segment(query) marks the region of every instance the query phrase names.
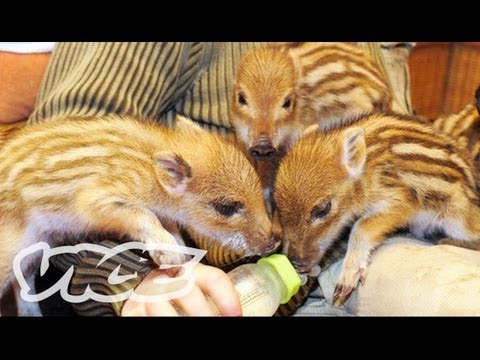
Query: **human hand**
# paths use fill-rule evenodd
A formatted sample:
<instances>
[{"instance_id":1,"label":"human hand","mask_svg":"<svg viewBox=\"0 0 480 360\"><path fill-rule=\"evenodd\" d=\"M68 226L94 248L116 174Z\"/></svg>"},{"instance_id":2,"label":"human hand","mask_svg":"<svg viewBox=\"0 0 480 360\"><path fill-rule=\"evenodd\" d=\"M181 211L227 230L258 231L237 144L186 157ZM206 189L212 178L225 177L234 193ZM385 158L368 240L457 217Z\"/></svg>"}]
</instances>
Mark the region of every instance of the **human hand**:
<instances>
[{"instance_id":1,"label":"human hand","mask_svg":"<svg viewBox=\"0 0 480 360\"><path fill-rule=\"evenodd\" d=\"M183 297L169 301L157 302L139 302L129 299L125 302L122 311L121 316L178 316L177 308L178 309L189 316L213 316L214 314L207 302L205 295L209 296L219 310L222 316L242 316L239 297L226 273L217 268L199 263L193 268L193 275L195 279L195 283L191 291ZM150 294L157 286L153 281L158 277L167 277L165 270L153 269L136 288L136 292L143 294Z\"/></svg>"}]
</instances>

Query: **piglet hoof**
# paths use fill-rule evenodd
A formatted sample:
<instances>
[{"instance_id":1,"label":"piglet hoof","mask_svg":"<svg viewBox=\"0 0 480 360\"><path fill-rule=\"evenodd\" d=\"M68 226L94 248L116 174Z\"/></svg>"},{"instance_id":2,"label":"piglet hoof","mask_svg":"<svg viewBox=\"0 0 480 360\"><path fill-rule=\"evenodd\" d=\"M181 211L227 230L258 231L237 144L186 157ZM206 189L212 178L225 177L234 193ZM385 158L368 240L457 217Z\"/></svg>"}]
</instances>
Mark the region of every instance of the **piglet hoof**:
<instances>
[{"instance_id":1,"label":"piglet hoof","mask_svg":"<svg viewBox=\"0 0 480 360\"><path fill-rule=\"evenodd\" d=\"M334 291L333 298L333 306L338 307L342 306L348 299L353 291L354 289L353 287L349 287L338 284L335 289Z\"/></svg>"},{"instance_id":2,"label":"piglet hoof","mask_svg":"<svg viewBox=\"0 0 480 360\"><path fill-rule=\"evenodd\" d=\"M359 281L363 285L365 281L366 275L366 267L361 267L356 271L346 271L340 276L340 280L335 289L333 299L333 304L337 307L343 305L348 299L357 286Z\"/></svg>"},{"instance_id":3,"label":"piglet hoof","mask_svg":"<svg viewBox=\"0 0 480 360\"><path fill-rule=\"evenodd\" d=\"M179 275L182 268L179 266L175 267L173 267L171 268L165 269L165 273L170 277L175 277Z\"/></svg>"},{"instance_id":4,"label":"piglet hoof","mask_svg":"<svg viewBox=\"0 0 480 360\"><path fill-rule=\"evenodd\" d=\"M179 253L171 251L172 252L165 252L156 250L149 251L150 256L156 264L160 266L165 269L166 274L172 277L177 276L182 266L173 266L176 265L180 265L186 262L186 259L184 254ZM165 266L170 266L166 269Z\"/></svg>"}]
</instances>

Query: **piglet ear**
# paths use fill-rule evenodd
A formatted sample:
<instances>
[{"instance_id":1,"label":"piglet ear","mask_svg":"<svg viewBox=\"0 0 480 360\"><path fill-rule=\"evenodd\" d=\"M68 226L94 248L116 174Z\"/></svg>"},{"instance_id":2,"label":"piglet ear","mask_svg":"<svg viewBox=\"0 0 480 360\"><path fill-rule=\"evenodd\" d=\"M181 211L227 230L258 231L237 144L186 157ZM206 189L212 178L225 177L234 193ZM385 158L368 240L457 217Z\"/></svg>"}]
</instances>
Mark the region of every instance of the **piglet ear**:
<instances>
[{"instance_id":1,"label":"piglet ear","mask_svg":"<svg viewBox=\"0 0 480 360\"><path fill-rule=\"evenodd\" d=\"M366 160L366 146L363 129L356 127L347 129L343 133L342 150L341 159L342 165L345 169L351 179L358 179L363 171Z\"/></svg>"},{"instance_id":2,"label":"piglet ear","mask_svg":"<svg viewBox=\"0 0 480 360\"><path fill-rule=\"evenodd\" d=\"M154 160L158 170L159 180L165 189L170 193L177 194L185 192L188 184L192 176L192 171L190 165L185 161L181 155L172 152L164 151L156 154Z\"/></svg>"}]
</instances>

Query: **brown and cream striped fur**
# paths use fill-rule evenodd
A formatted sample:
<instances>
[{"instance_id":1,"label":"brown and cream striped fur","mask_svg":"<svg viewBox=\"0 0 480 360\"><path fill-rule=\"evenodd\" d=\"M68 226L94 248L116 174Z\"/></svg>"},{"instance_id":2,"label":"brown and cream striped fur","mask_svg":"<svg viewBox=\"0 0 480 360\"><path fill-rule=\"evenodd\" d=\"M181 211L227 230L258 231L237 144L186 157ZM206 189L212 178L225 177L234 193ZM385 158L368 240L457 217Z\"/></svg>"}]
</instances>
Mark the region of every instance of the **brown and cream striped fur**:
<instances>
[{"instance_id":1,"label":"brown and cream striped fur","mask_svg":"<svg viewBox=\"0 0 480 360\"><path fill-rule=\"evenodd\" d=\"M477 249L480 243L480 200L472 158L448 136L440 133L427 123L406 116L373 114L351 125L320 132L312 130L300 139L280 164L276 180L274 195L277 211L274 221L274 230L280 226L284 250L299 271L307 272L317 265L345 226L353 224L343 267L335 293L336 303L342 303L365 276L370 254L390 233L402 228L407 228L418 237L423 237L431 233L442 233L445 237L441 242Z\"/></svg>"},{"instance_id":2,"label":"brown and cream striped fur","mask_svg":"<svg viewBox=\"0 0 480 360\"><path fill-rule=\"evenodd\" d=\"M307 127L316 124L325 127L341 123L342 119L376 111L391 110L392 98L387 80L366 49L347 43L306 43L274 44L252 50L244 56L238 68L233 98L231 104L231 118L238 140L256 161L256 169L260 176L267 200L271 198L270 194L279 161Z\"/></svg>"},{"instance_id":3,"label":"brown and cream striped fur","mask_svg":"<svg viewBox=\"0 0 480 360\"><path fill-rule=\"evenodd\" d=\"M326 127L339 123L343 119L374 111L386 111L391 109L392 97L387 81L367 50L355 45L346 43L287 43L266 46L252 50L244 56L238 68L231 110L232 122L239 138L254 157L260 159L271 158L277 151L284 152L307 127L317 123Z\"/></svg>"},{"instance_id":4,"label":"brown and cream striped fur","mask_svg":"<svg viewBox=\"0 0 480 360\"><path fill-rule=\"evenodd\" d=\"M2 147L5 142L16 134L16 132L22 128L25 124L25 121L21 121L11 124L4 124L0 123L0 148Z\"/></svg>"},{"instance_id":5,"label":"brown and cream striped fur","mask_svg":"<svg viewBox=\"0 0 480 360\"><path fill-rule=\"evenodd\" d=\"M466 105L460 112L446 116L442 116L433 120L433 126L437 129L449 135L456 140L459 146L467 150L475 160L477 169L479 169L480 163L480 87L476 93L476 105L470 104Z\"/></svg>"},{"instance_id":6,"label":"brown and cream striped fur","mask_svg":"<svg viewBox=\"0 0 480 360\"><path fill-rule=\"evenodd\" d=\"M145 242L179 243L179 237L170 234L168 224L177 223L186 224L200 234L223 244L225 248L240 252L245 255L265 255L274 249L270 222L263 200L259 178L246 157L232 144L184 119L179 119L175 130L125 117L111 116L93 118L89 120L61 118L25 127L6 143L0 151L0 284L5 284L11 271L14 255L20 250L36 242L47 241L52 246L61 245L63 237L57 234L68 234L75 239L84 233L115 233ZM182 254L170 252L150 254L156 262L177 264L183 261Z\"/></svg>"}]
</instances>

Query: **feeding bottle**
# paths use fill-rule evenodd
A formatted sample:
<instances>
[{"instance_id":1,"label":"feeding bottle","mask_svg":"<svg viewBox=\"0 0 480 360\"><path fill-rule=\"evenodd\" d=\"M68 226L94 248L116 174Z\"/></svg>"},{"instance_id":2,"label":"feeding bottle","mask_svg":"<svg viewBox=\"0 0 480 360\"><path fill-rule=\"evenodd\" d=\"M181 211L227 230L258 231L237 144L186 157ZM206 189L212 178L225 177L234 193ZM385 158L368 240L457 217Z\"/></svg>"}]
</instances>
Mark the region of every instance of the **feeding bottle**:
<instances>
[{"instance_id":1,"label":"feeding bottle","mask_svg":"<svg viewBox=\"0 0 480 360\"><path fill-rule=\"evenodd\" d=\"M255 263L242 265L234 269L227 274L233 283L236 290L239 295L243 316L272 316L276 311L280 305L288 302L292 296L296 294L302 284L302 280L286 256L282 254L275 254L262 258ZM208 298L217 315L219 312L213 304Z\"/></svg>"}]
</instances>

